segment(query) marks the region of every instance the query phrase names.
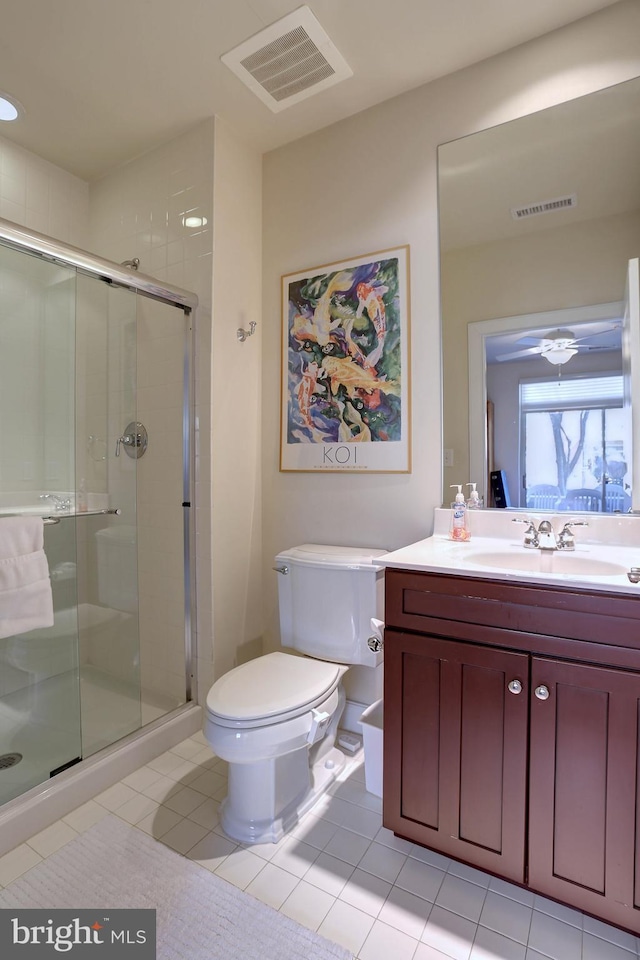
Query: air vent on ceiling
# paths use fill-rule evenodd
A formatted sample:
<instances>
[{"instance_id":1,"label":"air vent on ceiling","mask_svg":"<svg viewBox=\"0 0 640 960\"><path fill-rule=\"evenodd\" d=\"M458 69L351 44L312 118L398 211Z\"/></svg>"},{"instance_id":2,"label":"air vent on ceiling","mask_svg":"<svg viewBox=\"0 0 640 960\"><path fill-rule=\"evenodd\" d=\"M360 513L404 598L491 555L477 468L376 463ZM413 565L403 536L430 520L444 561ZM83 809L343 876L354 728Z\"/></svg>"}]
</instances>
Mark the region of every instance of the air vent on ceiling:
<instances>
[{"instance_id":1,"label":"air vent on ceiling","mask_svg":"<svg viewBox=\"0 0 640 960\"><path fill-rule=\"evenodd\" d=\"M525 218L566 209L574 208L577 204L577 194L572 194L520 207L511 208L511 215L514 220L520 220Z\"/></svg>"},{"instance_id":2,"label":"air vent on ceiling","mask_svg":"<svg viewBox=\"0 0 640 960\"><path fill-rule=\"evenodd\" d=\"M352 71L308 7L303 6L265 29L220 58L273 112L278 112L337 83L352 75Z\"/></svg>"}]
</instances>

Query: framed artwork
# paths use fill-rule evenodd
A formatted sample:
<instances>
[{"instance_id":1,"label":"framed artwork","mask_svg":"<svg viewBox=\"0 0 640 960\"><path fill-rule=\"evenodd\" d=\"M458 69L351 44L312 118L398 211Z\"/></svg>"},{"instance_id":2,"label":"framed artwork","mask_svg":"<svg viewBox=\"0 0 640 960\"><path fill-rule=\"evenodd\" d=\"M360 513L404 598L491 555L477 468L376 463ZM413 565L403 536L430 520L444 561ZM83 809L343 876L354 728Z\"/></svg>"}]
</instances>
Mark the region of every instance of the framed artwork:
<instances>
[{"instance_id":1,"label":"framed artwork","mask_svg":"<svg viewBox=\"0 0 640 960\"><path fill-rule=\"evenodd\" d=\"M409 312L409 246L403 246L282 276L281 444L280 471L369 472L410 473Z\"/></svg>"}]
</instances>

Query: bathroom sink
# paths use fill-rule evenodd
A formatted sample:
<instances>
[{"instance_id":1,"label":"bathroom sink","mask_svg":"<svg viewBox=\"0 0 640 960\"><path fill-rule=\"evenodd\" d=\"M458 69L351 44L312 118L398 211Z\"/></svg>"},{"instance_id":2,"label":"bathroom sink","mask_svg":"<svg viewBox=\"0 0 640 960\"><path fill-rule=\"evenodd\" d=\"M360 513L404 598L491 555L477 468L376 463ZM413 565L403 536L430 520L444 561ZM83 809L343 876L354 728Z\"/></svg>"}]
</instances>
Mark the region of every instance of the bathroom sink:
<instances>
[{"instance_id":1,"label":"bathroom sink","mask_svg":"<svg viewBox=\"0 0 640 960\"><path fill-rule=\"evenodd\" d=\"M606 577L626 575L628 567L594 557L557 551L526 550L523 548L513 552L497 551L493 552L487 551L470 552L466 558L467 562L473 565L508 571L538 572L540 573Z\"/></svg>"}]
</instances>

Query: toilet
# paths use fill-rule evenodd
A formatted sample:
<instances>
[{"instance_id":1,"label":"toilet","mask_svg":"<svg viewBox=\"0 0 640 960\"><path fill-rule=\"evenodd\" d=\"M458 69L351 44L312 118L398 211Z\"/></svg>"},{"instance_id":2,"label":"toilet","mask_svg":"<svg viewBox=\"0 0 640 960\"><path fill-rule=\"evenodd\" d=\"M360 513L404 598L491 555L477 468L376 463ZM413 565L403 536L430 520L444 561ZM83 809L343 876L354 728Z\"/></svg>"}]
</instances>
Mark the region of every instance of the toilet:
<instances>
[{"instance_id":1,"label":"toilet","mask_svg":"<svg viewBox=\"0 0 640 960\"><path fill-rule=\"evenodd\" d=\"M374 668L382 662L382 652L370 650L367 642L372 633L371 618L382 619L384 567L376 561L386 550L306 544L281 552L275 559L278 582L281 645L298 653L272 652L236 667L216 681L207 695L203 733L215 754L229 763L228 794L221 806L221 825L229 836L243 843L277 842L307 812L333 782L345 764L345 756L334 744L345 701L342 679L351 664Z\"/></svg>"}]
</instances>

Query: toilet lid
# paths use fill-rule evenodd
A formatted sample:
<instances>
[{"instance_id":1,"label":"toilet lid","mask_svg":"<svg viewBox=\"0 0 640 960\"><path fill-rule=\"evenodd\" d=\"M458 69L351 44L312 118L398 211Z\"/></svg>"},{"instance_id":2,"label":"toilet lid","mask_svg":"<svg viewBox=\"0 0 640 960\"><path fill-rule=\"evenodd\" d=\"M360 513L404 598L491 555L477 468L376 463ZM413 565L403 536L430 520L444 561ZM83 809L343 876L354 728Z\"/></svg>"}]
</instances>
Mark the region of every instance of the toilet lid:
<instances>
[{"instance_id":1,"label":"toilet lid","mask_svg":"<svg viewBox=\"0 0 640 960\"><path fill-rule=\"evenodd\" d=\"M344 672L344 667L331 662L325 662L283 653L275 652L252 660L233 669L216 681L207 696L207 709L213 714L222 718L241 721L255 720L287 713L319 699L334 688Z\"/></svg>"}]
</instances>

